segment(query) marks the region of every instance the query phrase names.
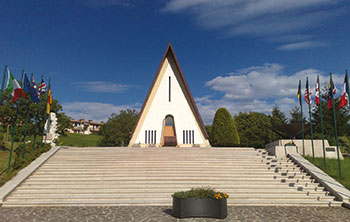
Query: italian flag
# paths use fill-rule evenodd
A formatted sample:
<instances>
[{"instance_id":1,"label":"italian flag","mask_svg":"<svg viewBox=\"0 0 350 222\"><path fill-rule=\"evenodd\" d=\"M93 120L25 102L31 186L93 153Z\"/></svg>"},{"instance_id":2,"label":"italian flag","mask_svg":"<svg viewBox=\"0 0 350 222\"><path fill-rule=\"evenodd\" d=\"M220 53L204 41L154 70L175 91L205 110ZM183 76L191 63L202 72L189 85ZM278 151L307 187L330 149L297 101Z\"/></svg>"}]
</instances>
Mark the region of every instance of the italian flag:
<instances>
[{"instance_id":1,"label":"italian flag","mask_svg":"<svg viewBox=\"0 0 350 222\"><path fill-rule=\"evenodd\" d=\"M26 97L24 92L19 84L16 79L13 78L12 74L11 74L8 69L8 78L5 91L7 92L13 96L13 102L15 102L17 101L19 97L25 98Z\"/></svg>"}]
</instances>

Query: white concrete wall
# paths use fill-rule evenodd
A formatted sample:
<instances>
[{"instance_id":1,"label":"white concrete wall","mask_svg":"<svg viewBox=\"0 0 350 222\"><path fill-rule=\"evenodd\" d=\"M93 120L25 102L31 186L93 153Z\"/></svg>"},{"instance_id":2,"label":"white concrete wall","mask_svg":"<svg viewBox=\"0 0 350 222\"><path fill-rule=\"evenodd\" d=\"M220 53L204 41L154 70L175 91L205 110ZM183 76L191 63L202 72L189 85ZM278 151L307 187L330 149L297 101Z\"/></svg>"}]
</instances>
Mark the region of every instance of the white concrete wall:
<instances>
[{"instance_id":1,"label":"white concrete wall","mask_svg":"<svg viewBox=\"0 0 350 222\"><path fill-rule=\"evenodd\" d=\"M183 144L183 130L194 130L194 144L205 144L204 138L201 134L200 129L196 121L195 117L185 96L170 64L165 61L166 68L164 74L159 76L160 80L159 88L154 97L141 128L136 137L134 144L145 144L145 130L156 130L156 144L160 145L161 141L162 133L163 121L167 115L172 115L174 119L177 141L178 145ZM169 103L169 75L171 78L171 100Z\"/></svg>"},{"instance_id":2,"label":"white concrete wall","mask_svg":"<svg viewBox=\"0 0 350 222\"><path fill-rule=\"evenodd\" d=\"M265 148L270 154L275 155L279 157L282 156L286 156L287 153L298 153L302 155L304 154L302 140L300 139L295 139L291 140L283 139L285 140L281 140L275 141L266 145ZM337 153L336 146L330 146L328 142L328 140L324 140L326 150L326 158L337 158ZM317 140L313 140L314 146L314 153L315 157L323 157L323 149L322 140L316 139ZM305 139L304 142L305 155L310 156L312 156L312 143L310 139ZM297 146L289 147L287 147L287 151L285 145L291 142L292 142ZM339 147L340 160L341 159L343 159L342 153L341 152ZM296 149L295 151L293 150Z\"/></svg>"}]
</instances>

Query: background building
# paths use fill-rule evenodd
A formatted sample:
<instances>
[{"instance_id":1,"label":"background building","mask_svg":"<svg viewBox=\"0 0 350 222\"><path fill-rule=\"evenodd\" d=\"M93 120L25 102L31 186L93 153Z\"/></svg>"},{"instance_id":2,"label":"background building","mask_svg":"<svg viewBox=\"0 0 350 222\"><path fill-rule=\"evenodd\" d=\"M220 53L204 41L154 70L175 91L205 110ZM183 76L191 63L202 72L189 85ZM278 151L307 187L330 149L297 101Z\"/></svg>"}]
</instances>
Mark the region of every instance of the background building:
<instances>
[{"instance_id":1,"label":"background building","mask_svg":"<svg viewBox=\"0 0 350 222\"><path fill-rule=\"evenodd\" d=\"M98 132L100 128L104 123L103 121L99 122L94 122L93 120L85 121L84 119L76 120L72 119L71 122L74 128L66 130L71 133L75 133L84 134L88 135L95 132Z\"/></svg>"}]
</instances>

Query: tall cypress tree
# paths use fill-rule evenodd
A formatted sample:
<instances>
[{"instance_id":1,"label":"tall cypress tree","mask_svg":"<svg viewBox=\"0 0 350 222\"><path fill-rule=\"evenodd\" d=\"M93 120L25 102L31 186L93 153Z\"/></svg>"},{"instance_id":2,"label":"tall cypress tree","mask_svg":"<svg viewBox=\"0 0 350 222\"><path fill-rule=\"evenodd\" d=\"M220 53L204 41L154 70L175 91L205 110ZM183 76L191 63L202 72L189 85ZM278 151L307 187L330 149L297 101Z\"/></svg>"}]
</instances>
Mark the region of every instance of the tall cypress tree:
<instances>
[{"instance_id":1,"label":"tall cypress tree","mask_svg":"<svg viewBox=\"0 0 350 222\"><path fill-rule=\"evenodd\" d=\"M230 146L234 146L240 144L240 139L238 133L237 128L233 119L229 112L224 108L219 108L216 113L214 118L212 127L212 131L210 135L211 137L210 141L212 146L221 146L225 147Z\"/></svg>"}]
</instances>

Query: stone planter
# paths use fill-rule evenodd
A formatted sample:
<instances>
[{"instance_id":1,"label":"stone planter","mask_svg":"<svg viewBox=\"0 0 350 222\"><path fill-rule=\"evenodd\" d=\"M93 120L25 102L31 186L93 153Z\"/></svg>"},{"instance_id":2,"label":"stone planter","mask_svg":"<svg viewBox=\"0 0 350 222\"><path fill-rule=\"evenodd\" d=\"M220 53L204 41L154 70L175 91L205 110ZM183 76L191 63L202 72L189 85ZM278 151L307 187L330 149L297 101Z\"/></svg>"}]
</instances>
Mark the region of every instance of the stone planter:
<instances>
[{"instance_id":1,"label":"stone planter","mask_svg":"<svg viewBox=\"0 0 350 222\"><path fill-rule=\"evenodd\" d=\"M218 199L218 200L210 198L201 199L189 198L182 199L178 198L173 198L173 204L172 215L177 218L196 217L203 217L218 218L222 219L227 217L227 199Z\"/></svg>"}]
</instances>

